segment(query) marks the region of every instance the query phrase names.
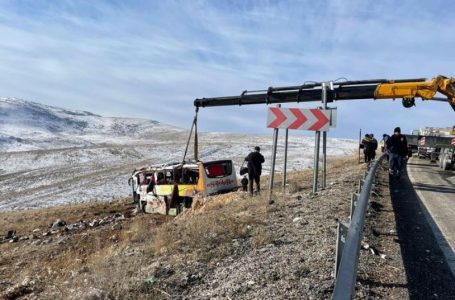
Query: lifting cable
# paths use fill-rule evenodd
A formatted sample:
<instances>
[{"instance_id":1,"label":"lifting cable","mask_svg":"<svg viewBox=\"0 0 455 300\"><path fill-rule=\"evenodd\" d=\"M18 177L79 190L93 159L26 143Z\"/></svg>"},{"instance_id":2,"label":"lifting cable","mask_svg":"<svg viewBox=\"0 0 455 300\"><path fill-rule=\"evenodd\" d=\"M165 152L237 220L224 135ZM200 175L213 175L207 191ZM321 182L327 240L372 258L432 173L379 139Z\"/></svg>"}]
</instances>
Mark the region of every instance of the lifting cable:
<instances>
[{"instance_id":1,"label":"lifting cable","mask_svg":"<svg viewBox=\"0 0 455 300\"><path fill-rule=\"evenodd\" d=\"M199 107L196 107L195 115L193 120L190 132L186 146L185 151L182 162L182 167L185 162L186 157L188 149L194 128L195 133L194 142L194 157L195 161L198 161L198 145L197 126L197 119Z\"/></svg>"}]
</instances>

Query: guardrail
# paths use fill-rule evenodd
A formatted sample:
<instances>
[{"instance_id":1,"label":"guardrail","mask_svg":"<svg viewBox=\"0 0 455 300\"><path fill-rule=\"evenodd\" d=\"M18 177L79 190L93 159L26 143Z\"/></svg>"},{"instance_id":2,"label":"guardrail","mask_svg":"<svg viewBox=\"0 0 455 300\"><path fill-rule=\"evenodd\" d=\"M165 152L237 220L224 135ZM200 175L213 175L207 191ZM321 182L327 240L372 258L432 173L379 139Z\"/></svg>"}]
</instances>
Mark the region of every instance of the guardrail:
<instances>
[{"instance_id":1,"label":"guardrail","mask_svg":"<svg viewBox=\"0 0 455 300\"><path fill-rule=\"evenodd\" d=\"M344 243L344 247L340 248L337 241L337 256L339 256L339 251L342 251L341 260L336 262L335 276L336 276L334 292L331 298L337 300L352 299L354 295L360 249L366 212L368 206L368 202L376 172L381 162L387 154L384 153L372 163L369 170L366 175L365 179L359 185L359 193L356 205L352 215L351 216L351 221L348 227ZM339 226L339 235L343 231L342 226ZM344 231L347 229L344 226Z\"/></svg>"}]
</instances>

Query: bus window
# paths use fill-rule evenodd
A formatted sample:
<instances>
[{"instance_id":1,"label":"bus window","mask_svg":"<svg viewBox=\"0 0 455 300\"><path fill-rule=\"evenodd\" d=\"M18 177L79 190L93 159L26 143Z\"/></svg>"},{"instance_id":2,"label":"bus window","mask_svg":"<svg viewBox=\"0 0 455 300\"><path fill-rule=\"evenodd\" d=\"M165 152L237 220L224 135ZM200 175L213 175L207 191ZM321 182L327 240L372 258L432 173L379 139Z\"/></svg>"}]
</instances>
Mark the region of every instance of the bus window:
<instances>
[{"instance_id":1,"label":"bus window","mask_svg":"<svg viewBox=\"0 0 455 300\"><path fill-rule=\"evenodd\" d=\"M231 175L232 171L232 166L231 161L214 161L216 162L212 162L204 164L204 168L208 178L212 178L223 177Z\"/></svg>"}]
</instances>

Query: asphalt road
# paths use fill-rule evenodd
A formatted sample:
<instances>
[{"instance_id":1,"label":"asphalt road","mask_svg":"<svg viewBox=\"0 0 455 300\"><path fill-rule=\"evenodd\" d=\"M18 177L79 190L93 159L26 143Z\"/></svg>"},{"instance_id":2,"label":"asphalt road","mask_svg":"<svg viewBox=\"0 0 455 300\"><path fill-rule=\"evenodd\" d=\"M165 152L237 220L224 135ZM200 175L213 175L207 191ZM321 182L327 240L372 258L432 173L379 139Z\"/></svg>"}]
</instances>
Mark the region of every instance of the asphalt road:
<instances>
[{"instance_id":1,"label":"asphalt road","mask_svg":"<svg viewBox=\"0 0 455 300\"><path fill-rule=\"evenodd\" d=\"M455 274L455 180L455 170L442 171L436 163L432 163L427 159L420 159L414 157L409 161L407 170L410 179L416 193L419 197L421 202L426 209L428 219L439 245L444 253L453 273Z\"/></svg>"},{"instance_id":2,"label":"asphalt road","mask_svg":"<svg viewBox=\"0 0 455 300\"><path fill-rule=\"evenodd\" d=\"M435 165L430 165L429 161L414 159L410 159L408 166L408 172L403 174L400 179L390 178L390 191L397 229L397 241L400 245L403 262L406 274L409 299L454 299L455 291L455 278L453 271L455 260L452 260L453 250L447 241L436 222L445 223L444 228L448 227L454 217L450 218L450 211L443 211L450 201L455 201L453 185L447 184ZM433 208L433 212L426 206Z\"/></svg>"}]
</instances>

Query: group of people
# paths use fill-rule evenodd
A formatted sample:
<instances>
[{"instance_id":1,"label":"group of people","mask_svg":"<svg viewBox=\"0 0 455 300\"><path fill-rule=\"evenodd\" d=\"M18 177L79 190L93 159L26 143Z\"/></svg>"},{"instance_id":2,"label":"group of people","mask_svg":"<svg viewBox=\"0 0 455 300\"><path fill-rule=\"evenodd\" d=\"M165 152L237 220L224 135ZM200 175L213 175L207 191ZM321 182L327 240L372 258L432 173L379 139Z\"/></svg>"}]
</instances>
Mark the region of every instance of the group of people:
<instances>
[{"instance_id":1,"label":"group of people","mask_svg":"<svg viewBox=\"0 0 455 300\"><path fill-rule=\"evenodd\" d=\"M389 172L393 175L399 174L403 169L406 163L408 155L408 146L406 137L402 135L400 127L396 127L392 136L383 133L383 138L381 141L381 152L386 152L389 160ZM245 158L245 162L247 162L248 174L248 179L245 175L241 181L244 192L248 191L251 196L253 195L253 191L254 183L256 183L257 192L260 193L260 178L262 171L262 164L265 161L263 156L260 152L260 147L256 146L253 151ZM366 163L375 159L378 143L373 134L366 134L362 140L361 144L364 151L364 159Z\"/></svg>"},{"instance_id":2,"label":"group of people","mask_svg":"<svg viewBox=\"0 0 455 300\"><path fill-rule=\"evenodd\" d=\"M381 152L386 152L388 156L389 162L389 170L390 174L395 175L400 173L403 169L406 163L408 155L408 146L406 137L403 134L402 136L400 127L396 127L392 136L386 135L388 134L383 134L383 138L380 143L381 148ZM378 145L377 140L375 139L373 134L366 134L364 138L362 139L361 146L364 150L364 160L366 163L369 162L375 158L376 152Z\"/></svg>"},{"instance_id":3,"label":"group of people","mask_svg":"<svg viewBox=\"0 0 455 300\"><path fill-rule=\"evenodd\" d=\"M365 134L364 138L362 140L361 144L363 148L364 155L364 159L365 163L367 163L375 159L376 153L376 151L378 147L378 143L373 134Z\"/></svg>"}]
</instances>

